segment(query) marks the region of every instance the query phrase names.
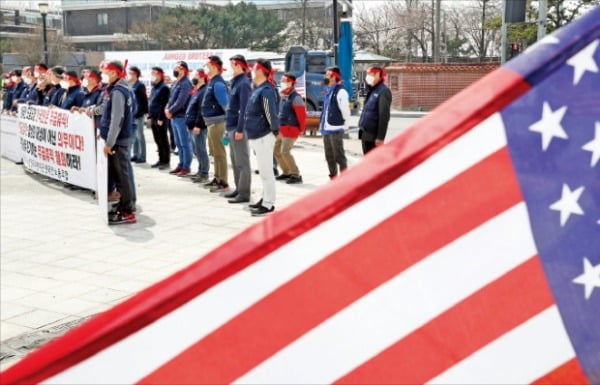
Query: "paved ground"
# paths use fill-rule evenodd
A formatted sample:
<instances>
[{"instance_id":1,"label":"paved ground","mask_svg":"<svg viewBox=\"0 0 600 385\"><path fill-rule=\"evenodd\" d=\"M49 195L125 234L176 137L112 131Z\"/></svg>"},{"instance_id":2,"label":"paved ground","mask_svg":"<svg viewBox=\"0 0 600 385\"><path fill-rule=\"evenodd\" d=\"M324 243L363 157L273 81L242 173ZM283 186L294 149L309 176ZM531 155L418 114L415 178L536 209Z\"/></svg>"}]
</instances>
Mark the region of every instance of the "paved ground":
<instances>
[{"instance_id":1,"label":"paved ground","mask_svg":"<svg viewBox=\"0 0 600 385\"><path fill-rule=\"evenodd\" d=\"M251 217L246 206L228 204L223 197L211 193L186 179L170 176L167 172L151 169L148 164L134 166L138 198L138 224L107 227L100 219L96 202L89 191L73 191L52 180L26 171L23 167L2 158L0 162L1 187L0 192L0 369L4 369L29 351L94 315L107 309L192 262L245 228L262 219ZM300 137L294 151L305 182L301 185L288 185L278 182L276 208L280 209L328 181L321 137ZM353 131L345 144L350 165L360 160L360 144ZM395 116L392 120L390 133L395 135L416 118ZM152 163L158 158L151 138L148 142L148 160ZM259 177L253 176L253 198L258 199L261 189Z\"/></svg>"}]
</instances>

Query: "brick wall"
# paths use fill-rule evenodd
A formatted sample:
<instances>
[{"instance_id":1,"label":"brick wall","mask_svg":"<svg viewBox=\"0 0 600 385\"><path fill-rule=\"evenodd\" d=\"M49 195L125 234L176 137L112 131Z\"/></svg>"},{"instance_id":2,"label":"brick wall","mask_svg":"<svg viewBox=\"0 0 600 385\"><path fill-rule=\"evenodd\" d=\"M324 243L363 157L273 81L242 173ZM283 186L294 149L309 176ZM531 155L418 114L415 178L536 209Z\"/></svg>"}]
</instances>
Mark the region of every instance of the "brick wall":
<instances>
[{"instance_id":1,"label":"brick wall","mask_svg":"<svg viewBox=\"0 0 600 385\"><path fill-rule=\"evenodd\" d=\"M393 95L393 105L394 109L411 110L430 110L472 83L498 67L500 63L494 62L492 63L451 63L447 64L419 63L410 63L387 67L388 83Z\"/></svg>"}]
</instances>

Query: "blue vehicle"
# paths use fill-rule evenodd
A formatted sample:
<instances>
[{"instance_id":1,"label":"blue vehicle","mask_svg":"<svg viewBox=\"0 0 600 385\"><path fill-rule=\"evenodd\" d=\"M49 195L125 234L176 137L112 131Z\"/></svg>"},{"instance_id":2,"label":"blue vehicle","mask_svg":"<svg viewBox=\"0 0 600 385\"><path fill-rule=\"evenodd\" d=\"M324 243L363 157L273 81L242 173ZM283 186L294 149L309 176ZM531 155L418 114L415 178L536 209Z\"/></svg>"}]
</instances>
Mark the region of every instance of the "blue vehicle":
<instances>
[{"instance_id":1,"label":"blue vehicle","mask_svg":"<svg viewBox=\"0 0 600 385\"><path fill-rule=\"evenodd\" d=\"M292 46L288 51L285 58L285 70L294 73L298 79L306 71L306 103L308 111L318 111L322 109L324 96L327 88L323 83L323 78L327 68L334 65L334 57L332 52L314 50L310 50L301 46Z\"/></svg>"}]
</instances>

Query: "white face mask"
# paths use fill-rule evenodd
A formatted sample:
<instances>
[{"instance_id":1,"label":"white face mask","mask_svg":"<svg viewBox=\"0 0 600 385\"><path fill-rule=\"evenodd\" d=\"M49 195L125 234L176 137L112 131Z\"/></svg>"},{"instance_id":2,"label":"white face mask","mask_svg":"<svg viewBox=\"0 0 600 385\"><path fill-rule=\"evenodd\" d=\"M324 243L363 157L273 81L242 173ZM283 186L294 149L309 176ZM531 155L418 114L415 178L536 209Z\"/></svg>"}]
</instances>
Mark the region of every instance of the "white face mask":
<instances>
[{"instance_id":1,"label":"white face mask","mask_svg":"<svg viewBox=\"0 0 600 385\"><path fill-rule=\"evenodd\" d=\"M12 82L17 82L17 76L12 76L11 78Z\"/></svg>"},{"instance_id":2,"label":"white face mask","mask_svg":"<svg viewBox=\"0 0 600 385\"><path fill-rule=\"evenodd\" d=\"M88 80L86 77L84 80L83 78L82 85L85 88L87 88L88 84Z\"/></svg>"},{"instance_id":3,"label":"white face mask","mask_svg":"<svg viewBox=\"0 0 600 385\"><path fill-rule=\"evenodd\" d=\"M24 82L28 85L30 85L32 83L32 79L27 77L25 79L24 77Z\"/></svg>"},{"instance_id":4,"label":"white face mask","mask_svg":"<svg viewBox=\"0 0 600 385\"><path fill-rule=\"evenodd\" d=\"M375 81L375 77L372 75L367 75L365 79L368 85L373 85L374 81Z\"/></svg>"},{"instance_id":5,"label":"white face mask","mask_svg":"<svg viewBox=\"0 0 600 385\"><path fill-rule=\"evenodd\" d=\"M101 78L102 82L108 84L109 82L109 76L107 74L103 73L102 72Z\"/></svg>"},{"instance_id":6,"label":"white face mask","mask_svg":"<svg viewBox=\"0 0 600 385\"><path fill-rule=\"evenodd\" d=\"M291 87L291 84L287 82L281 82L280 85L281 90L285 90Z\"/></svg>"},{"instance_id":7,"label":"white face mask","mask_svg":"<svg viewBox=\"0 0 600 385\"><path fill-rule=\"evenodd\" d=\"M204 71L204 73L208 74L210 71L210 67L207 65L205 65L203 69Z\"/></svg>"},{"instance_id":8,"label":"white face mask","mask_svg":"<svg viewBox=\"0 0 600 385\"><path fill-rule=\"evenodd\" d=\"M64 80L60 82L60 86L65 89L68 89L69 87L69 82L68 82Z\"/></svg>"},{"instance_id":9,"label":"white face mask","mask_svg":"<svg viewBox=\"0 0 600 385\"><path fill-rule=\"evenodd\" d=\"M38 78L40 77L40 72L36 71L35 70L34 75L37 79Z\"/></svg>"}]
</instances>

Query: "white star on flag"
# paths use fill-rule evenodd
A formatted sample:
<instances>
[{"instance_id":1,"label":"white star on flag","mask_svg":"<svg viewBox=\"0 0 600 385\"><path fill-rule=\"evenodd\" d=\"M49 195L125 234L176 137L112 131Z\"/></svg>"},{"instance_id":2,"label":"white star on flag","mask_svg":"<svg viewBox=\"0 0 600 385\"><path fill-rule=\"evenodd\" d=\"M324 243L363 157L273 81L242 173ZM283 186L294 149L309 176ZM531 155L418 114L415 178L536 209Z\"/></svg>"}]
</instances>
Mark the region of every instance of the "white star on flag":
<instances>
[{"instance_id":1,"label":"white star on flag","mask_svg":"<svg viewBox=\"0 0 600 385\"><path fill-rule=\"evenodd\" d=\"M560 211L560 218L561 226L564 226L571 214L583 215L584 212L578 202L577 202L584 190L583 185L575 190L571 190L567 184L563 184L562 190L561 199L553 203L549 208L556 211Z\"/></svg>"},{"instance_id":2,"label":"white star on flag","mask_svg":"<svg viewBox=\"0 0 600 385\"><path fill-rule=\"evenodd\" d=\"M596 122L595 127L595 136L593 140L585 144L582 148L583 150L592 152L591 159L591 167L593 167L597 164L600 159L600 122Z\"/></svg>"},{"instance_id":3,"label":"white star on flag","mask_svg":"<svg viewBox=\"0 0 600 385\"><path fill-rule=\"evenodd\" d=\"M586 300L589 299L593 291L596 287L600 288L600 263L595 266L592 266L591 262L584 256L583 261L584 272L572 281L574 283L580 284L585 286L585 294Z\"/></svg>"},{"instance_id":4,"label":"white star on flag","mask_svg":"<svg viewBox=\"0 0 600 385\"><path fill-rule=\"evenodd\" d=\"M600 40L595 40L578 53L572 57L567 61L567 64L574 67L574 77L573 84L577 85L585 73L587 71L597 73L599 70L593 56L598 45Z\"/></svg>"},{"instance_id":5,"label":"white star on flag","mask_svg":"<svg viewBox=\"0 0 600 385\"><path fill-rule=\"evenodd\" d=\"M556 137L567 140L568 136L560 123L567 110L567 106L564 106L554 111L553 112L548 102L544 102L543 106L542 117L540 120L530 126L528 130L540 133L542 137L542 149L545 151L549 146L553 138Z\"/></svg>"}]
</instances>

